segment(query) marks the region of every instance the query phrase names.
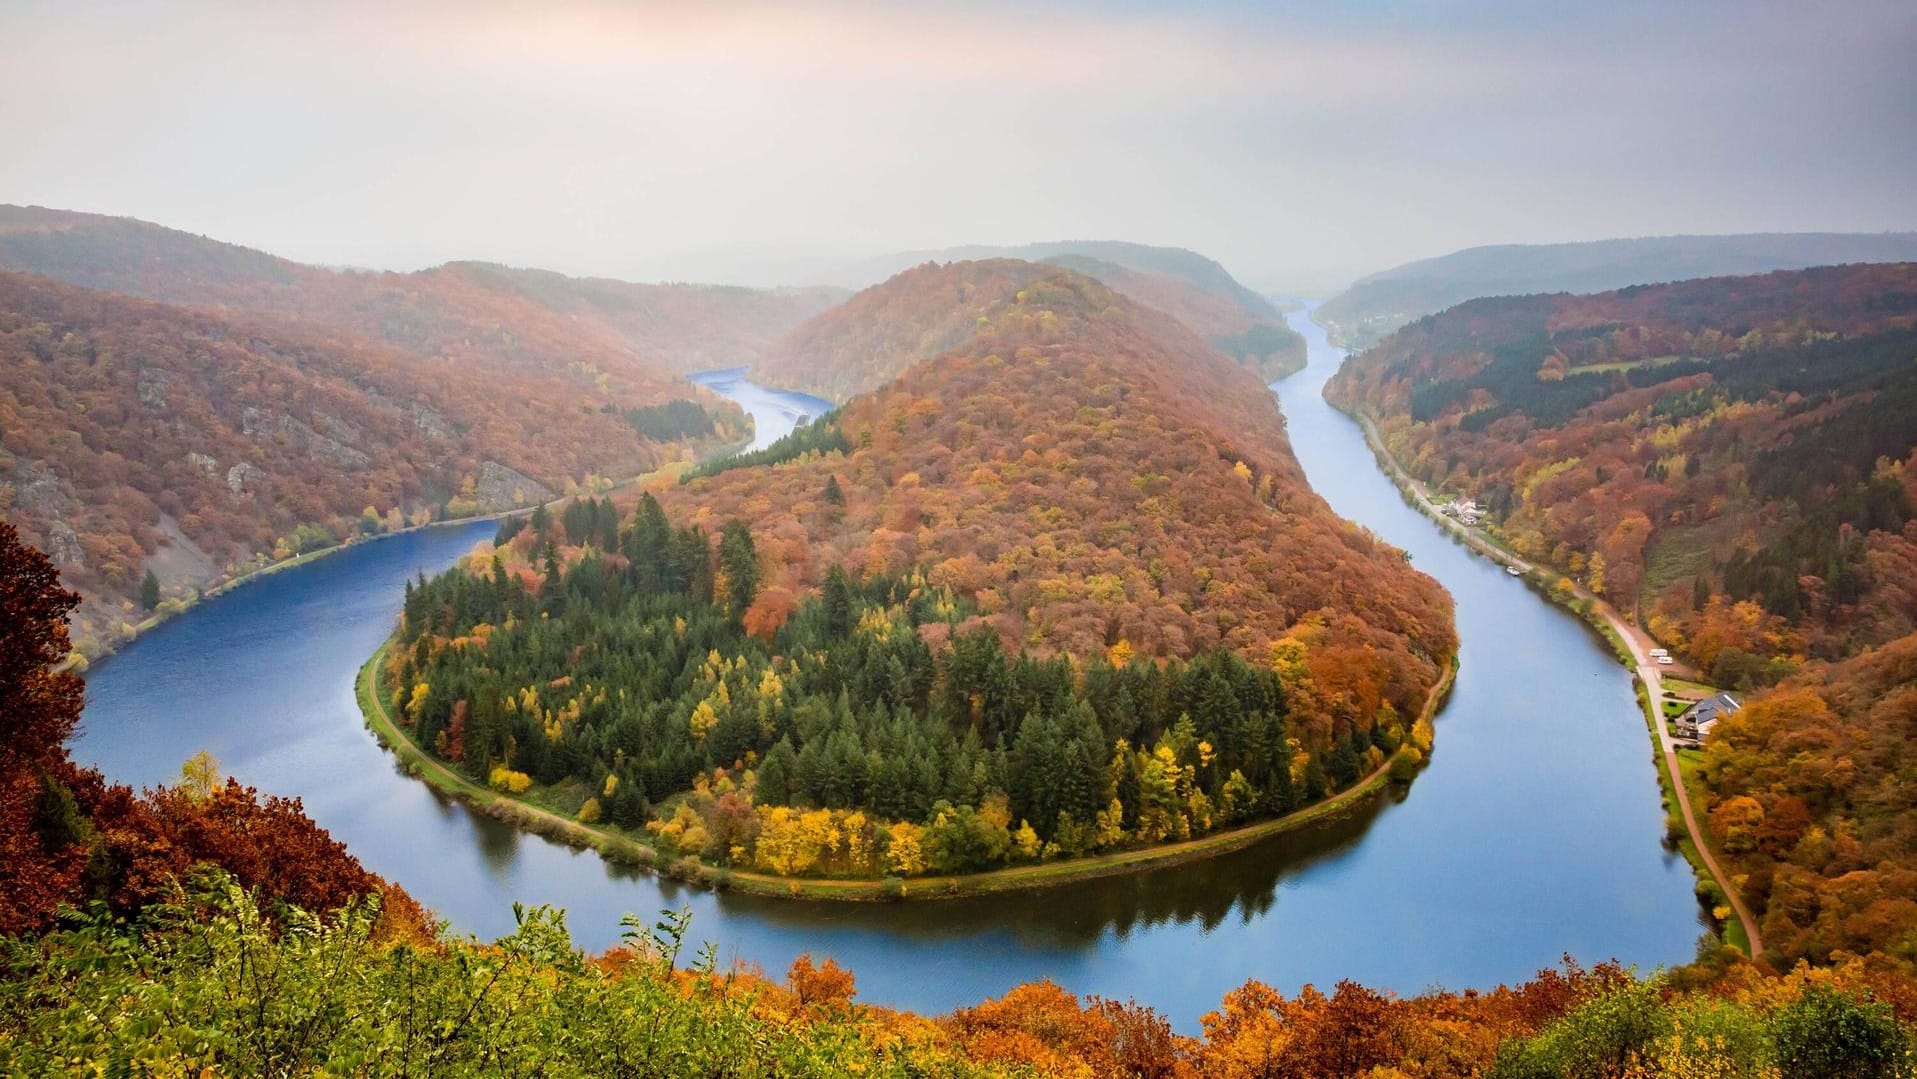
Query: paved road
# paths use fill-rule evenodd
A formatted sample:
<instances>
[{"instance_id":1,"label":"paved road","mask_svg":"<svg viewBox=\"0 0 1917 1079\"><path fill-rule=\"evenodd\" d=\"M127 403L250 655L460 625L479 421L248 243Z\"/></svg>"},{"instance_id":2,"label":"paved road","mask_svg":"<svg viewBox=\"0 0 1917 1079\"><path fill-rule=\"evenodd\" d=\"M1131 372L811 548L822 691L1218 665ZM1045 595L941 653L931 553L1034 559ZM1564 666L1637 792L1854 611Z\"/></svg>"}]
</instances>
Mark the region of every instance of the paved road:
<instances>
[{"instance_id":1,"label":"paved road","mask_svg":"<svg viewBox=\"0 0 1917 1079\"><path fill-rule=\"evenodd\" d=\"M1636 627L1626 623L1609 604L1597 600L1596 609L1626 642L1632 653L1638 677L1645 685L1658 741L1684 823L1706 868L1719 883L1733 910L1743 925L1750 943L1750 957L1756 958L1762 954L1762 942L1757 920L1704 841L1705 833L1692 806L1677 757L1677 749L1664 716L1665 693L1660 668L1648 654L1654 643Z\"/></svg>"}]
</instances>

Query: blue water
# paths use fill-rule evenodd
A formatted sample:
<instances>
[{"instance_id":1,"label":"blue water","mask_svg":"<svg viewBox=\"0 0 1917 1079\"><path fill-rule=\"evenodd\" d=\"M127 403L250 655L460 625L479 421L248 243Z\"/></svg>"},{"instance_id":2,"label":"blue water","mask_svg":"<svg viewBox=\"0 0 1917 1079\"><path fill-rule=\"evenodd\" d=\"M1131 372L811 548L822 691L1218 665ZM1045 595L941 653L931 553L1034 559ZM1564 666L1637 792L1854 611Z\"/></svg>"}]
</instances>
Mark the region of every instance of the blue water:
<instances>
[{"instance_id":1,"label":"blue water","mask_svg":"<svg viewBox=\"0 0 1917 1079\"><path fill-rule=\"evenodd\" d=\"M812 395L763 387L746 379L747 368L740 367L703 372L689 376L689 380L735 401L755 420L754 438L746 448L746 452L765 448L797 426L832 410L835 406L829 401Z\"/></svg>"},{"instance_id":2,"label":"blue water","mask_svg":"<svg viewBox=\"0 0 1917 1079\"><path fill-rule=\"evenodd\" d=\"M1448 538L1404 502L1378 469L1355 426L1323 402L1320 390L1342 356L1303 315L1292 316L1311 346L1308 369L1277 384L1298 458L1332 506L1405 549L1456 596L1464 663L1429 766L1402 800L1379 800L1361 814L1198 864L1012 896L894 905L812 904L708 893L628 871L471 814L400 773L360 724L352 693L356 668L389 632L407 576L445 567L491 531L489 524L435 529L361 546L256 583L177 618L97 668L76 756L134 785L171 780L183 758L204 747L247 784L303 798L308 812L378 872L397 880L459 929L488 938L510 930L512 901L563 905L582 944L599 949L616 941L619 914L690 905L696 936L717 942L722 954L780 973L800 951L832 956L856 973L861 1000L939 1012L1048 976L1073 991L1153 1004L1189 1032L1226 991L1253 977L1287 991L1348 978L1406 993L1519 980L1568 953L1588 962L1614 957L1648 967L1688 960L1701 927L1687 865L1661 848L1662 814L1649 745L1627 674L1582 624ZM755 414L765 442L823 404L732 379L717 383Z\"/></svg>"}]
</instances>

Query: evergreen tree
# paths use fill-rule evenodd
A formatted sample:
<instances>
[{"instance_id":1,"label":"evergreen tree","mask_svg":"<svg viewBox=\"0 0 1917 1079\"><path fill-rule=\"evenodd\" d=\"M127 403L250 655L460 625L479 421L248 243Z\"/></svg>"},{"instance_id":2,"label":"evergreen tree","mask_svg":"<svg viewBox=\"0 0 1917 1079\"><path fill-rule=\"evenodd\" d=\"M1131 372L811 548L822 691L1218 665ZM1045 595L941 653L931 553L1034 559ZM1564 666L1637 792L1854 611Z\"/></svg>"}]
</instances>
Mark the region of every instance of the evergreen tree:
<instances>
[{"instance_id":1,"label":"evergreen tree","mask_svg":"<svg viewBox=\"0 0 1917 1079\"><path fill-rule=\"evenodd\" d=\"M735 619L741 618L756 597L759 586L758 559L750 530L741 522L735 519L727 523L722 532L719 551L720 569L725 581L728 612Z\"/></svg>"},{"instance_id":2,"label":"evergreen tree","mask_svg":"<svg viewBox=\"0 0 1917 1079\"><path fill-rule=\"evenodd\" d=\"M772 805L790 804L792 797L792 788L798 767L798 756L789 738L781 738L766 755L757 770L757 788L756 801L761 804Z\"/></svg>"},{"instance_id":3,"label":"evergreen tree","mask_svg":"<svg viewBox=\"0 0 1917 1079\"><path fill-rule=\"evenodd\" d=\"M854 606L850 581L842 566L835 563L829 569L822 591L822 602L824 618L824 631L830 640L839 640L849 637L855 624Z\"/></svg>"},{"instance_id":4,"label":"evergreen tree","mask_svg":"<svg viewBox=\"0 0 1917 1079\"><path fill-rule=\"evenodd\" d=\"M148 569L143 577L140 589L140 602L145 609L150 611L156 608L161 600L161 591L159 582L153 570Z\"/></svg>"}]
</instances>

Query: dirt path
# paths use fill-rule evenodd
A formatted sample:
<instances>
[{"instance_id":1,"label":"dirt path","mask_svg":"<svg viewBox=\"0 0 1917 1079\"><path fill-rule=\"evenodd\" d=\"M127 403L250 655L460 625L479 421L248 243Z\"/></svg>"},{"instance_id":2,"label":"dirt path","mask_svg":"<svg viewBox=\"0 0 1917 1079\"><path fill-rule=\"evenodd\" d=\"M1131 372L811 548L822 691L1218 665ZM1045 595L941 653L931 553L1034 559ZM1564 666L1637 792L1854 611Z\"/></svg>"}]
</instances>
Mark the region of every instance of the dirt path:
<instances>
[{"instance_id":1,"label":"dirt path","mask_svg":"<svg viewBox=\"0 0 1917 1079\"><path fill-rule=\"evenodd\" d=\"M1630 651L1636 674L1646 689L1656 740L1681 818L1704 867L1717 882L1747 934L1752 959L1762 955L1762 942L1756 919L1710 850L1685 784L1675 746L1663 713L1665 695L1660 668L1648 653L1657 643L1621 616L1613 606L1573 581L1574 596L1589 603L1592 609L1616 633ZM1428 506L1431 502L1428 488L1405 472L1388 451L1369 416L1357 418L1377 457L1398 484ZM1432 515L1438 521L1474 549L1499 562L1528 572L1532 567L1453 518Z\"/></svg>"}]
</instances>

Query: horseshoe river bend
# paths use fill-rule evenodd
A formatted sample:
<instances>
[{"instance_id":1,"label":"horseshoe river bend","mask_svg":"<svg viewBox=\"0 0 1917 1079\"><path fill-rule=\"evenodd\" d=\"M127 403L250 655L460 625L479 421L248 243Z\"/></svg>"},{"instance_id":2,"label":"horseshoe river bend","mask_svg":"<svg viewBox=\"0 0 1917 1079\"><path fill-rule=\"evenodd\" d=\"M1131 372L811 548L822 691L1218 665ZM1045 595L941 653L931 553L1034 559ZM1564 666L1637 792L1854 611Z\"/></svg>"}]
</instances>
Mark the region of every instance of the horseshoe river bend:
<instances>
[{"instance_id":1,"label":"horseshoe river bend","mask_svg":"<svg viewBox=\"0 0 1917 1079\"><path fill-rule=\"evenodd\" d=\"M454 524L393 536L265 577L172 619L94 669L74 758L134 786L172 781L185 757L205 748L245 784L303 799L306 810L374 871L397 881L459 931L489 938L511 930L513 902L563 906L578 943L597 950L617 942L620 914L690 906L693 938L715 942L721 956L780 973L801 951L834 958L856 974L860 1000L936 1013L978 1001L1019 983L1048 977L1074 992L1151 1004L1189 1032L1228 990L1254 977L1287 992L1348 978L1404 993L1521 980L1567 953L1586 963L1613 957L1648 968L1687 960L1703 927L1688 865L1661 845L1664 810L1630 675L1583 623L1453 540L1407 503L1377 465L1356 424L1323 401L1321 390L1343 356L1302 312L1290 317L1309 342L1308 368L1276 384L1296 453L1313 484L1336 510L1403 548L1455 596L1462 651L1455 691L1439 717L1433 760L1408 791L1373 800L1363 809L1200 862L1010 894L907 904L810 902L715 893L618 866L472 813L405 774L363 726L353 697L356 670L391 631L407 577L444 568L494 531L493 523ZM812 409L811 400L740 381L708 383L754 412L763 442Z\"/></svg>"}]
</instances>

